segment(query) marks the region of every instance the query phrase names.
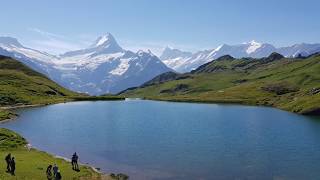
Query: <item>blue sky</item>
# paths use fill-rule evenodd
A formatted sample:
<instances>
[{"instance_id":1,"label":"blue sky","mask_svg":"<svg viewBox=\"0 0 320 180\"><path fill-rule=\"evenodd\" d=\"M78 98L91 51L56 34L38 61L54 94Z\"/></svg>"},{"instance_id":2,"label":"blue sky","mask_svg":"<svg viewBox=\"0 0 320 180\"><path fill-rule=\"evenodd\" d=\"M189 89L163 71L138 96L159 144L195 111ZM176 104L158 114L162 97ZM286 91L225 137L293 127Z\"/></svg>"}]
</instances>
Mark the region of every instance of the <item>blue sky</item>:
<instances>
[{"instance_id":1,"label":"blue sky","mask_svg":"<svg viewBox=\"0 0 320 180\"><path fill-rule=\"evenodd\" d=\"M18 38L24 45L54 53L59 53L70 50L86 47L100 35L109 32L114 35L122 47L133 50L148 48L157 53L167 45L185 50L192 51L215 48L221 44L237 44L253 40L271 43L277 46L284 46L302 42L311 43L320 43L320 25L319 21L320 15L320 1L316 0L232 0L117 0L32 0L25 1L11 0L1 2L0 20L2 24L0 30L0 36L8 35Z\"/></svg>"}]
</instances>

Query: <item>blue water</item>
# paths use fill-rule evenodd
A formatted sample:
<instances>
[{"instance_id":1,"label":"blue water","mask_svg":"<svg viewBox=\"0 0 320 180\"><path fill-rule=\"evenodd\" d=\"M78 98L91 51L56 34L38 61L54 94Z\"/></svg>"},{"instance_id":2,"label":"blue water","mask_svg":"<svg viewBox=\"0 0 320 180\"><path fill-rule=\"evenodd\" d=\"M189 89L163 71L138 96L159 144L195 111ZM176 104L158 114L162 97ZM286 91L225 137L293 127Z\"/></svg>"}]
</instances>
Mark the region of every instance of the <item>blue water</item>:
<instances>
[{"instance_id":1,"label":"blue water","mask_svg":"<svg viewBox=\"0 0 320 180\"><path fill-rule=\"evenodd\" d=\"M70 157L75 150L79 154L81 162L90 164L101 169L105 172L122 172L128 174L131 179L320 179L320 119L298 115L291 113L271 108L227 105L180 103L149 101L138 100L136 101L89 102L78 102L23 109L17 110L20 115L18 119L1 125L22 134L32 145L41 150L62 156Z\"/></svg>"}]
</instances>

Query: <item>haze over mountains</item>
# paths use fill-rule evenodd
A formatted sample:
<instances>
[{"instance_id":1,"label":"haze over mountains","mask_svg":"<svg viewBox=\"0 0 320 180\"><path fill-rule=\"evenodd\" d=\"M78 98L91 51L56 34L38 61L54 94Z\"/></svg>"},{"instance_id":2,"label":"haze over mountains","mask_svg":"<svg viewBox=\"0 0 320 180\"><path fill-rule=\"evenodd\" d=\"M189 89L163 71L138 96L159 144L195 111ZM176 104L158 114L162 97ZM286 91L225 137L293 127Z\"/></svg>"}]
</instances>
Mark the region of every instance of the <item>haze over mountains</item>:
<instances>
[{"instance_id":1,"label":"haze over mountains","mask_svg":"<svg viewBox=\"0 0 320 180\"><path fill-rule=\"evenodd\" d=\"M53 55L30 48L25 47L19 43L17 39L10 37L0 37L0 54L14 58L27 65L35 70L44 74L61 85L74 91L87 93L93 95L98 95L108 93L117 93L130 87L139 86L158 75L170 71L187 72L215 59L227 54L236 58L247 57L259 58L268 56L273 52L277 52L287 57L295 57L300 54L306 56L320 51L320 44L298 44L288 47L277 48L270 44L260 43L253 41L246 43L235 45L222 45L215 49L199 51L195 53L187 52L167 47L159 58L149 51L143 51L133 52L120 47L114 37L109 32L95 40L93 44L84 49L69 52L59 55Z\"/></svg>"},{"instance_id":2,"label":"haze over mountains","mask_svg":"<svg viewBox=\"0 0 320 180\"><path fill-rule=\"evenodd\" d=\"M229 45L225 44L218 47L216 49L199 51L195 53L181 51L181 50L168 47L167 46L160 57L160 58L167 66L173 69L178 72L188 72L195 69L201 65L211 61L220 57L224 55L230 55L236 58L248 57L257 58L268 57L271 53L276 52L281 54L286 57L295 57L299 55L306 56L313 54L320 51L320 44L306 44L304 43L300 44L296 44L292 46L286 47L277 48L270 44L264 43L259 43L255 41L249 41L251 42L235 45Z\"/></svg>"}]
</instances>

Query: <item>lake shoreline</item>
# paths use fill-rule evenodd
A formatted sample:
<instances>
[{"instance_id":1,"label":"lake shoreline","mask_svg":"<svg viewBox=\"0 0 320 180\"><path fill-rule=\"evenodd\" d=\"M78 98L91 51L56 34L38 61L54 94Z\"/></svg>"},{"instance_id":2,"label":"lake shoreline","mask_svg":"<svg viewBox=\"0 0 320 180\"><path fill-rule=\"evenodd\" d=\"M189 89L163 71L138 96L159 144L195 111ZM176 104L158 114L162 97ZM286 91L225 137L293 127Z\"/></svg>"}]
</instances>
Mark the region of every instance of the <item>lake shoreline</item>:
<instances>
[{"instance_id":1,"label":"lake shoreline","mask_svg":"<svg viewBox=\"0 0 320 180\"><path fill-rule=\"evenodd\" d=\"M60 104L72 102L93 101L91 102L98 101L123 101L126 99L123 97L119 97L113 98L105 97L99 98L101 97L82 97L80 98L76 98L66 99L50 103L38 104L25 104L2 106L0 106L0 110L6 110L11 112L10 110L27 108L38 107L46 106L56 104ZM14 120L20 115L16 114L12 114L11 117L0 120L0 124L3 123Z\"/></svg>"},{"instance_id":2,"label":"lake shoreline","mask_svg":"<svg viewBox=\"0 0 320 180\"><path fill-rule=\"evenodd\" d=\"M226 100L204 100L186 99L161 99L155 98L144 97L138 99L147 100L161 101L168 102L173 102L190 103L194 103L213 104L221 104L240 105L250 106L261 107L267 107L274 108L288 112L294 113L299 115L310 116L314 116L319 117L320 115L320 108L318 108L306 111L307 112L296 112L286 109L271 105L262 104L249 102L244 100L245 101Z\"/></svg>"},{"instance_id":3,"label":"lake shoreline","mask_svg":"<svg viewBox=\"0 0 320 180\"><path fill-rule=\"evenodd\" d=\"M217 174L220 168L227 170L229 166L233 167L232 177L241 176L240 171L245 172L245 176L250 176L252 172L262 172L265 176L273 168L267 169L263 168L270 163L263 161L249 173L246 168L238 166L239 164L256 157L266 157L272 150L271 163L277 163L280 156L281 163L277 164L281 170L280 174L293 176L296 168L302 163L314 163L305 159L308 154L315 154L314 150L319 150L310 148L305 151L299 151L313 145L314 136L309 135L315 131L313 127L319 126L313 118L283 111L272 107L263 107L228 104L224 105L204 103L199 104L180 102L182 103L148 100L139 100L127 99L127 101L115 102L76 102L14 111L20 115L16 121L7 123L4 127L20 133L29 140L34 147L48 152L57 158L68 159L73 152L78 152L81 158L81 162L88 166L95 167L103 173L118 172L124 172L130 175L130 178L142 177L167 178L181 177L185 175L192 178L200 176L205 177L219 177L225 173ZM244 166L252 167L255 162L248 161ZM214 166L215 162L224 162L225 166ZM276 144L281 150L280 152L271 148ZM290 158L296 158L297 163L291 164ZM287 164L291 166L290 172L286 171ZM294 132L300 132L305 136L298 135ZM116 113L122 116L112 116ZM165 151L170 148L169 154ZM57 128L44 128L53 126ZM245 152L250 149L250 154ZM301 153L296 157L296 152ZM246 157L241 156L244 152ZM175 159L178 155L180 159ZM148 167L144 166L148 162ZM266 142L267 146L263 146Z\"/></svg>"},{"instance_id":4,"label":"lake shoreline","mask_svg":"<svg viewBox=\"0 0 320 180\"><path fill-rule=\"evenodd\" d=\"M55 102L54 103L38 104L25 105L25 104L20 105L16 105L4 106L0 107L0 110L6 110L12 112L9 110L23 109L27 108L40 107L52 105L57 104L62 104L74 102L91 101L121 101L125 100L124 98L108 99L101 99L89 100L91 98L87 99L80 99L76 100L74 99L65 101ZM92 165L90 165L86 163L79 163L79 165L84 166L89 168L93 171L99 174L102 178L112 179L114 178L109 175L114 173L109 173L109 174L102 172ZM29 143L30 144L27 144L28 149L33 149L38 152L43 152L51 156L56 159L61 159L67 162L71 162L72 161L68 158L54 154L43 151L34 147ZM0 121L0 125L12 121L16 120L19 116L19 114L14 113L9 116L11 117L1 120Z\"/></svg>"}]
</instances>

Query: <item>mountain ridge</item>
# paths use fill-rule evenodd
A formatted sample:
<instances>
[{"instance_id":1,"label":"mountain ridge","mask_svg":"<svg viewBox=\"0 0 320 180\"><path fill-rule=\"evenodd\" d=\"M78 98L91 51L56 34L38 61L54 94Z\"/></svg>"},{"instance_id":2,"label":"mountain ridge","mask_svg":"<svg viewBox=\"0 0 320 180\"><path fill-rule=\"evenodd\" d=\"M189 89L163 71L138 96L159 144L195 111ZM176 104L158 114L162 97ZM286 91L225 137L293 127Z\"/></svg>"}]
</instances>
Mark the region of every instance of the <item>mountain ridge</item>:
<instances>
[{"instance_id":1,"label":"mountain ridge","mask_svg":"<svg viewBox=\"0 0 320 180\"><path fill-rule=\"evenodd\" d=\"M252 57L253 58L260 58L269 56L271 53L276 52L286 57L296 57L300 55L307 56L315 53L320 51L320 44L315 43L313 44L301 43L290 46L277 48L270 44L266 43L259 43L253 40L252 41L245 43L233 45L223 44L214 49L199 51L194 53L181 51L181 50L168 47L162 52L166 54L166 56L160 55L162 61L169 67L179 72L187 72L193 70L201 65L211 61L220 57L224 55L230 55L236 58ZM184 54L182 55L177 54L177 52L184 52ZM186 53L191 53L191 56L185 56ZM174 57L170 57L170 53L174 54Z\"/></svg>"},{"instance_id":2,"label":"mountain ridge","mask_svg":"<svg viewBox=\"0 0 320 180\"><path fill-rule=\"evenodd\" d=\"M229 54L236 58L250 57L257 58L265 57L273 52L282 53L285 57L294 56L307 56L316 52L320 52L320 44L309 44L303 43L281 48L276 48L271 44L252 41L236 45L232 45L224 44L215 49L200 51L193 53L166 47L163 54L159 58L150 51L140 51L134 52L121 48L111 33L106 33L95 40L91 45L86 48L74 51L70 51L57 56L29 48L25 47L14 38L8 37L0 37L0 54L14 58L27 65L37 71L44 74L56 82L65 87L74 91L87 93L92 95L96 95L110 93L118 93L130 87L135 87L143 84L147 81L162 73L171 71L182 72L188 72L224 55Z\"/></svg>"}]
</instances>

